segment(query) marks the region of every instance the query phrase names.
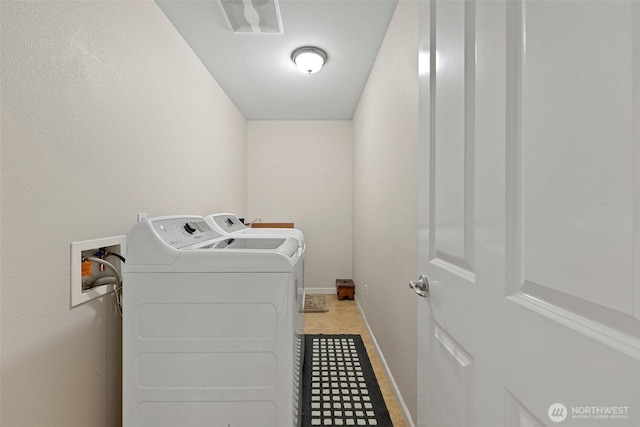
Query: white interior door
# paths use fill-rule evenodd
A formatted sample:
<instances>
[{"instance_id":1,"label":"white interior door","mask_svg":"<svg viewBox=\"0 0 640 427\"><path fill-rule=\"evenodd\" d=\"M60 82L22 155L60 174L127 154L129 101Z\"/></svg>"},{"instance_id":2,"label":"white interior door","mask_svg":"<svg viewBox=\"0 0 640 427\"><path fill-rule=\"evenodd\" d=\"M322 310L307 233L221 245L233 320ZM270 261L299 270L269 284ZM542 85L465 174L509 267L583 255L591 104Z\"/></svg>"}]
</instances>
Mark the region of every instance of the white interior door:
<instances>
[{"instance_id":1,"label":"white interior door","mask_svg":"<svg viewBox=\"0 0 640 427\"><path fill-rule=\"evenodd\" d=\"M640 1L535 1L521 0L475 1L421 1L420 104L420 273L428 275L431 284L426 297L418 297L418 426L444 426L640 426Z\"/></svg>"}]
</instances>

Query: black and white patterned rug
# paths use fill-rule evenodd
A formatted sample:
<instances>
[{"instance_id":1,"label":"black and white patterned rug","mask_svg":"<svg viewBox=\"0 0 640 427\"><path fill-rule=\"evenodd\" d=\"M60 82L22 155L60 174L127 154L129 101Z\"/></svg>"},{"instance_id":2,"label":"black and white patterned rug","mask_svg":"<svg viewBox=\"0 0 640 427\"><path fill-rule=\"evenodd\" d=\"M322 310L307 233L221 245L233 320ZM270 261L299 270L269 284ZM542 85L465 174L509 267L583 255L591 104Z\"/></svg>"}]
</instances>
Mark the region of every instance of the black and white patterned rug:
<instances>
[{"instance_id":1,"label":"black and white patterned rug","mask_svg":"<svg viewBox=\"0 0 640 427\"><path fill-rule=\"evenodd\" d=\"M392 423L363 342L360 335L305 335L305 358L303 372L302 426L368 426L391 427Z\"/></svg>"}]
</instances>

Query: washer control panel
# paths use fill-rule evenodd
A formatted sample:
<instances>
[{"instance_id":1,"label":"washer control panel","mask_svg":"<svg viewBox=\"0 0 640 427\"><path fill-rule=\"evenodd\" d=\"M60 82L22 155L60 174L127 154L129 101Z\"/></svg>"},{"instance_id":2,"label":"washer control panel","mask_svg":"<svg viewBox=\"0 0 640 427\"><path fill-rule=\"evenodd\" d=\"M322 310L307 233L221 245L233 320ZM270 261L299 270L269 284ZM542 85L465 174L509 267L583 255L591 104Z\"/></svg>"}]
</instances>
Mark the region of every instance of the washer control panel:
<instances>
[{"instance_id":1,"label":"washer control panel","mask_svg":"<svg viewBox=\"0 0 640 427\"><path fill-rule=\"evenodd\" d=\"M204 241L218 238L222 236L212 229L207 223L204 218L196 217L186 217L184 218L173 218L152 220L152 226L159 237L165 242L173 247L178 249Z\"/></svg>"}]
</instances>

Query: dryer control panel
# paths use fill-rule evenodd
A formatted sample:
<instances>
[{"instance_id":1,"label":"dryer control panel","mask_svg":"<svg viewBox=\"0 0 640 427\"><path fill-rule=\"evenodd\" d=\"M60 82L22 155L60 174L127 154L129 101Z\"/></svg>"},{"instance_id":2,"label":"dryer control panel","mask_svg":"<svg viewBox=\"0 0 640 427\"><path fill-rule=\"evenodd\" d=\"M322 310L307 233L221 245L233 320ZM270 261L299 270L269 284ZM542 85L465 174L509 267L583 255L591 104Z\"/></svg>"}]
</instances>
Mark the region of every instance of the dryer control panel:
<instances>
[{"instance_id":1,"label":"dryer control panel","mask_svg":"<svg viewBox=\"0 0 640 427\"><path fill-rule=\"evenodd\" d=\"M151 220L154 230L161 239L176 249L183 248L201 242L222 237L222 236L211 228L203 218L193 217L187 217L183 218L169 218L165 219Z\"/></svg>"},{"instance_id":2,"label":"dryer control panel","mask_svg":"<svg viewBox=\"0 0 640 427\"><path fill-rule=\"evenodd\" d=\"M223 230L229 233L231 233L248 228L240 221L236 215L230 214L219 214L215 215L211 215L216 224Z\"/></svg>"}]
</instances>

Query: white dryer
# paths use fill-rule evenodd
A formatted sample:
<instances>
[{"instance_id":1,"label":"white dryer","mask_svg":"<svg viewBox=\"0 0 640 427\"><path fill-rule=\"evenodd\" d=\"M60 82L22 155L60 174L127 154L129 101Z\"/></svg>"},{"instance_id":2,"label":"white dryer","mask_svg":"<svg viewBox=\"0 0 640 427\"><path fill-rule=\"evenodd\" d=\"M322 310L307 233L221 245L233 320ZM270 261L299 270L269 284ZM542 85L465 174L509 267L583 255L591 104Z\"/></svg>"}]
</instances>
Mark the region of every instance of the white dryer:
<instances>
[{"instance_id":1,"label":"white dryer","mask_svg":"<svg viewBox=\"0 0 640 427\"><path fill-rule=\"evenodd\" d=\"M236 215L231 213L219 213L208 215L206 218L207 222L217 231L225 235L242 235L246 236L253 235L271 235L288 236L296 238L303 247L304 245L304 234L300 229L272 228L251 228L242 223Z\"/></svg>"},{"instance_id":2,"label":"white dryer","mask_svg":"<svg viewBox=\"0 0 640 427\"><path fill-rule=\"evenodd\" d=\"M127 238L127 261L123 269L123 426L201 426L205 425L282 427L299 425L298 399L300 394L301 365L304 349L298 336L304 333L304 316L298 311L300 290L303 286L300 242L290 237L228 237L216 232L203 217L193 216L151 218L134 226Z\"/></svg>"},{"instance_id":3,"label":"white dryer","mask_svg":"<svg viewBox=\"0 0 640 427\"><path fill-rule=\"evenodd\" d=\"M294 238L299 242L300 250L301 273L304 277L304 265L306 254L306 247L304 235L300 229L290 228L255 228L247 227L234 213L217 213L208 215L205 218L209 225L217 232L230 238L257 236L262 237L280 237L284 236ZM303 311L305 298L305 290L303 286L299 286L297 290L298 294L297 298L299 311Z\"/></svg>"}]
</instances>

